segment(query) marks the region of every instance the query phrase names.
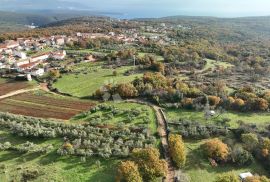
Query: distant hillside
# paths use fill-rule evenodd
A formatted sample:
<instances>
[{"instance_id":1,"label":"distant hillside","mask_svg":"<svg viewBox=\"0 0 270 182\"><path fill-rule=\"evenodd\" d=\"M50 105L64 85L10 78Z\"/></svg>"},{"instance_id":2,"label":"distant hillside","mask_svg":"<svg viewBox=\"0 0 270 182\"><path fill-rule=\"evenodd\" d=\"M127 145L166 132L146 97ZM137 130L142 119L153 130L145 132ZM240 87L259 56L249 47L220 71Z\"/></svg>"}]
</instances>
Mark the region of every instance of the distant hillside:
<instances>
[{"instance_id":1,"label":"distant hillside","mask_svg":"<svg viewBox=\"0 0 270 182\"><path fill-rule=\"evenodd\" d=\"M0 33L12 31L17 31L24 30L26 29L25 25L30 25L33 23L37 26L42 26L60 21L71 19L84 16L91 16L96 14L97 13L86 11L77 11L61 10L55 11L57 10L32 10L34 11L29 11L29 13L21 12L20 13L16 12L8 12L0 11Z\"/></svg>"},{"instance_id":2,"label":"distant hillside","mask_svg":"<svg viewBox=\"0 0 270 182\"><path fill-rule=\"evenodd\" d=\"M177 24L193 28L196 35L200 35L203 37L211 36L215 36L216 39L227 42L228 41L242 41L246 39L266 39L264 38L270 39L270 16L260 17L254 17L232 18L219 18L213 17L179 16L173 16L171 17L156 18L142 19L136 19L136 21L145 21L149 23L149 24L154 23L168 23Z\"/></svg>"},{"instance_id":3,"label":"distant hillside","mask_svg":"<svg viewBox=\"0 0 270 182\"><path fill-rule=\"evenodd\" d=\"M57 20L56 19L56 18L48 16L45 16L33 14L20 13L8 12L1 12L0 10L0 23L18 24L23 25L29 25L33 23L38 26L50 23Z\"/></svg>"}]
</instances>

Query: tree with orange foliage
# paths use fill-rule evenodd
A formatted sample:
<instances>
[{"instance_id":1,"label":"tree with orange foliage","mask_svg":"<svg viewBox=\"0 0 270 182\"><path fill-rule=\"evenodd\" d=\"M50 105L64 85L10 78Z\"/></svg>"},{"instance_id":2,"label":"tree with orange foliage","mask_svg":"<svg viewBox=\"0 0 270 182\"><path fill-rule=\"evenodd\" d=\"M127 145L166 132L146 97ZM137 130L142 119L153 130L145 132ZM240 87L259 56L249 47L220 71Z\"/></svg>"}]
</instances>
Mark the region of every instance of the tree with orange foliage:
<instances>
[{"instance_id":1,"label":"tree with orange foliage","mask_svg":"<svg viewBox=\"0 0 270 182\"><path fill-rule=\"evenodd\" d=\"M123 84L119 84L117 87L117 93L122 97L127 98L134 97L138 96L138 92L134 86L130 83L125 83Z\"/></svg>"},{"instance_id":2,"label":"tree with orange foliage","mask_svg":"<svg viewBox=\"0 0 270 182\"><path fill-rule=\"evenodd\" d=\"M210 106L217 106L220 102L221 101L220 97L214 96L208 96L208 98Z\"/></svg>"},{"instance_id":3,"label":"tree with orange foliage","mask_svg":"<svg viewBox=\"0 0 270 182\"><path fill-rule=\"evenodd\" d=\"M207 156L216 160L217 161L226 161L229 155L229 147L227 145L217 138L213 138L215 139L210 139L204 143L201 147Z\"/></svg>"},{"instance_id":4,"label":"tree with orange foliage","mask_svg":"<svg viewBox=\"0 0 270 182\"><path fill-rule=\"evenodd\" d=\"M137 164L141 175L142 175L143 179L147 181L152 180L158 177L161 177L166 176L168 168L167 163L165 160L160 159L160 155L159 151L155 148L146 148L144 149L134 149L131 156L132 156L133 161Z\"/></svg>"},{"instance_id":5,"label":"tree with orange foliage","mask_svg":"<svg viewBox=\"0 0 270 182\"><path fill-rule=\"evenodd\" d=\"M118 182L122 181L129 182L143 182L143 181L138 169L138 165L132 161L126 161L124 162L120 162L120 165L118 167L118 174L116 178L116 181Z\"/></svg>"},{"instance_id":6,"label":"tree with orange foliage","mask_svg":"<svg viewBox=\"0 0 270 182\"><path fill-rule=\"evenodd\" d=\"M245 104L245 101L239 98L237 98L236 100L235 98L234 104L233 104L235 108L239 110L240 109L242 109Z\"/></svg>"}]
</instances>

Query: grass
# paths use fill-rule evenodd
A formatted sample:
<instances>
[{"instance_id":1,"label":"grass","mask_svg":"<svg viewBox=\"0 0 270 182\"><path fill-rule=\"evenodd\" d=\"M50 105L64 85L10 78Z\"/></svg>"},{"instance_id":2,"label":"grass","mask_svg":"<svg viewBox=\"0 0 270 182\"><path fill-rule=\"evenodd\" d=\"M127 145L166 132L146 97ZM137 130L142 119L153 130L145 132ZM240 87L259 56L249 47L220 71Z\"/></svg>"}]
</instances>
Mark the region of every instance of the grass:
<instances>
[{"instance_id":1,"label":"grass","mask_svg":"<svg viewBox=\"0 0 270 182\"><path fill-rule=\"evenodd\" d=\"M47 47L47 48L37 51L31 51L33 50L27 51L27 55L32 57L35 56L41 55L41 54L53 51L54 49L50 47Z\"/></svg>"},{"instance_id":2,"label":"grass","mask_svg":"<svg viewBox=\"0 0 270 182\"><path fill-rule=\"evenodd\" d=\"M181 109L166 109L166 113L169 120L175 120L184 119L194 121L198 121L202 123L210 123L215 124L223 118L229 118L231 121L229 123L230 126L236 128L238 125L237 121L242 121L245 123L253 123L261 125L266 124L270 124L270 113L252 113L244 112L246 113L234 112L228 111L222 114L218 117L213 117L207 120L206 120L204 116L204 112L200 111L196 111Z\"/></svg>"},{"instance_id":3,"label":"grass","mask_svg":"<svg viewBox=\"0 0 270 182\"><path fill-rule=\"evenodd\" d=\"M104 52L98 51L96 51L92 49L82 49L76 50L70 49L66 49L67 53L70 54L100 54L105 56L110 52L112 51L108 50L104 50Z\"/></svg>"},{"instance_id":4,"label":"grass","mask_svg":"<svg viewBox=\"0 0 270 182\"><path fill-rule=\"evenodd\" d=\"M157 130L157 125L155 113L153 109L149 106L135 103L119 102L120 103L112 102L106 102L106 105L114 106L117 109L123 111L128 111L126 112L121 114L117 114L113 116L114 117L108 120L106 116L112 112L110 111L99 111L94 113L88 114L85 116L80 115L76 116L72 119L71 118L71 122L84 121L88 122L87 121L91 120L91 118L95 118L98 116L101 120L100 124L101 124L106 121L106 124L115 125L119 124L120 123L124 123L125 126L138 125L142 124L144 123L143 118L147 116L149 123L148 121L147 126L154 134ZM133 110L138 110L140 111L140 115L133 117L131 121L127 122L128 118L131 114Z\"/></svg>"},{"instance_id":5,"label":"grass","mask_svg":"<svg viewBox=\"0 0 270 182\"><path fill-rule=\"evenodd\" d=\"M259 163L255 161L250 166L238 167L231 165L221 165L216 167L212 167L207 159L203 154L200 149L200 145L205 141L201 140L203 141L189 141L185 143L187 148L187 161L186 166L184 170L190 177L191 178L191 182L213 182L217 176L223 173L232 171L234 173L238 176L241 173L246 172L250 172L254 174L258 174L263 175L267 174L267 173Z\"/></svg>"},{"instance_id":6,"label":"grass","mask_svg":"<svg viewBox=\"0 0 270 182\"><path fill-rule=\"evenodd\" d=\"M224 66L222 67L227 68L233 66L232 64L226 62L218 61L207 59L206 58L207 63L204 69L202 70L207 70L211 68L211 69L215 68L219 66Z\"/></svg>"},{"instance_id":7,"label":"grass","mask_svg":"<svg viewBox=\"0 0 270 182\"><path fill-rule=\"evenodd\" d=\"M125 83L129 82L133 80L137 77L141 77L143 75L141 74L136 74L128 76L125 76L124 73L132 68L131 66L127 66L115 69L116 70L110 69L104 69L100 67L98 67L95 63L91 66L92 63L88 63L86 65L85 63L78 65L80 66L74 69L81 70L81 73L71 74L66 74L61 76L63 77L59 79L53 86L59 90L59 91L70 94L77 97L86 97L92 95L96 90L100 88L106 84L113 83L113 84L120 83ZM90 65L89 69L84 72L82 72L83 69L86 69L85 66L89 65L90 64ZM113 71L117 71L117 76L113 76Z\"/></svg>"},{"instance_id":8,"label":"grass","mask_svg":"<svg viewBox=\"0 0 270 182\"><path fill-rule=\"evenodd\" d=\"M113 158L109 159L102 159L94 157L88 158L87 157L86 162L81 162L79 157L66 156L62 157L56 154L56 150L49 153L44 155L30 154L22 154L15 151L0 151L0 166L5 165L5 168L0 169L0 182L13 181L20 181L21 173L26 170L32 170L36 169L40 172L40 176L33 181L37 182L56 181L63 181L67 182L80 181L111 182L113 182L115 178L115 167L119 160ZM1 129L0 133L1 139L1 143L8 141L14 144L19 144L24 142L29 141L42 145L49 144L53 144L55 149L56 149L61 145L61 141L55 139L46 141L41 139L33 139L18 137L9 134ZM96 161L100 161L100 166L96 165Z\"/></svg>"},{"instance_id":9,"label":"grass","mask_svg":"<svg viewBox=\"0 0 270 182\"><path fill-rule=\"evenodd\" d=\"M143 57L147 54L154 55L156 58L158 62L163 62L164 61L164 57L160 56L161 55L156 55L152 53L139 52L138 55L139 57Z\"/></svg>"}]
</instances>

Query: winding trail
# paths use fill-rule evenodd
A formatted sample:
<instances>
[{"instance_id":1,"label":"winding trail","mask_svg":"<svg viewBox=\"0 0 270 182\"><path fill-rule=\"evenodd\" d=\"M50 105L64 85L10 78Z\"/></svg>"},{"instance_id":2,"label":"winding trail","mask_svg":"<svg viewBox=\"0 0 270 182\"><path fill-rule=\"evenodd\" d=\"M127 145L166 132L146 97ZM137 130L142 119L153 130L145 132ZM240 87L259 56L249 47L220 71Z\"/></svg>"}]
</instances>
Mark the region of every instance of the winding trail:
<instances>
[{"instance_id":1,"label":"winding trail","mask_svg":"<svg viewBox=\"0 0 270 182\"><path fill-rule=\"evenodd\" d=\"M152 107L154 109L158 123L158 131L160 136L164 154L165 159L168 165L168 172L164 182L172 182L174 181L175 173L176 170L173 165L173 162L170 156L168 146L168 132L164 113L162 112L162 108L159 107L149 102L140 100L132 99L130 100L126 100L126 102L130 102L148 105Z\"/></svg>"}]
</instances>

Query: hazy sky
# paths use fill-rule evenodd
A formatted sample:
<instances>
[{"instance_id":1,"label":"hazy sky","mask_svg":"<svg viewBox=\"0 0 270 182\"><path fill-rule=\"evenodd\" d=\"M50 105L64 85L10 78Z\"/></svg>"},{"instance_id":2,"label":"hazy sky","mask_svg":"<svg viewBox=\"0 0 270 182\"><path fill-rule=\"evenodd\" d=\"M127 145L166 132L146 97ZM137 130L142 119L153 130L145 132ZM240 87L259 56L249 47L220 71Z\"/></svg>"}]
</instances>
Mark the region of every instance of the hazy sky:
<instances>
[{"instance_id":1,"label":"hazy sky","mask_svg":"<svg viewBox=\"0 0 270 182\"><path fill-rule=\"evenodd\" d=\"M251 16L270 15L270 0L75 0L79 2L86 4L93 9L103 11L112 11L124 13L128 14L131 16L141 16L150 15L154 16L175 15L193 15L216 16L226 17L247 16ZM70 1L76 1L74 0L67 0Z\"/></svg>"}]
</instances>

